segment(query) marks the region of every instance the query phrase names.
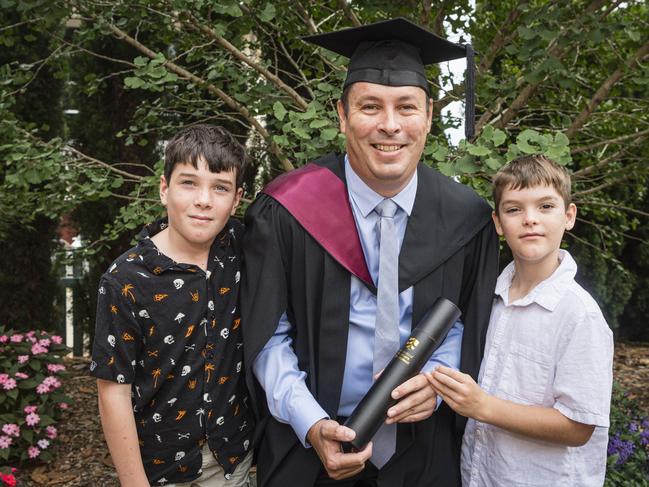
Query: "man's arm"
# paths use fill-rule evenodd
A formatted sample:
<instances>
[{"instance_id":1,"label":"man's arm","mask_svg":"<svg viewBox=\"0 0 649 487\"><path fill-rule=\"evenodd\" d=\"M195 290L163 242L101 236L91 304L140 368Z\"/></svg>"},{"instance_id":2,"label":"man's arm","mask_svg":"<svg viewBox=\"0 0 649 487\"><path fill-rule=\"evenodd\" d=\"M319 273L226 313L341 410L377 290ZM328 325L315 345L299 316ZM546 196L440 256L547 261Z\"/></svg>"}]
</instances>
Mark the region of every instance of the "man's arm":
<instances>
[{"instance_id":1,"label":"man's arm","mask_svg":"<svg viewBox=\"0 0 649 487\"><path fill-rule=\"evenodd\" d=\"M349 428L345 427L330 419L311 393L305 383L306 374L299 369L296 355L292 347L292 341L288 334L291 325L284 312L275 333L254 360L253 372L266 394L268 406L271 413L278 421L290 424L304 447L313 446L329 476L337 480L347 478L360 472L371 455L371 444L361 451L354 453L342 453L341 442L353 440L355 433Z\"/></svg>"},{"instance_id":2,"label":"man's arm","mask_svg":"<svg viewBox=\"0 0 649 487\"><path fill-rule=\"evenodd\" d=\"M122 487L150 487L145 473L141 457L131 399L131 384L120 384L107 380L97 379L100 417L105 437Z\"/></svg>"},{"instance_id":3,"label":"man's arm","mask_svg":"<svg viewBox=\"0 0 649 487\"><path fill-rule=\"evenodd\" d=\"M554 408L519 404L490 395L483 391L475 381L468 375L446 367L439 367L435 372L425 374L434 389L455 412L464 416L473 418L478 421L496 426L512 432L533 438L567 446L582 446L590 439L595 426L581 423L571 420Z\"/></svg>"}]
</instances>

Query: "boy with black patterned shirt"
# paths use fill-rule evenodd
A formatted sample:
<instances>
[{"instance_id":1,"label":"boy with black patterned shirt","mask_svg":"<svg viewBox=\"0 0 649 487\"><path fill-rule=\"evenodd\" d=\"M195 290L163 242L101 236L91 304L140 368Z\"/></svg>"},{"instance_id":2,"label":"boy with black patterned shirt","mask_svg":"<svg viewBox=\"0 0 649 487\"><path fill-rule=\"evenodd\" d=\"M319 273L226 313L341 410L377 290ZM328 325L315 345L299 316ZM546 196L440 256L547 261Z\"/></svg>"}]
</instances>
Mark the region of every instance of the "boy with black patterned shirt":
<instances>
[{"instance_id":1,"label":"boy with black patterned shirt","mask_svg":"<svg viewBox=\"0 0 649 487\"><path fill-rule=\"evenodd\" d=\"M245 483L252 459L249 449L253 426L243 377L240 319L237 304L239 281L241 224L230 217L237 208L242 193L241 182L246 159L244 150L224 128L198 125L182 130L168 144L165 153L165 169L160 184L160 196L169 218L147 226L139 236L139 243L115 261L101 278L91 372L98 379L99 405L105 434L122 486L174 485L239 486Z\"/></svg>"}]
</instances>

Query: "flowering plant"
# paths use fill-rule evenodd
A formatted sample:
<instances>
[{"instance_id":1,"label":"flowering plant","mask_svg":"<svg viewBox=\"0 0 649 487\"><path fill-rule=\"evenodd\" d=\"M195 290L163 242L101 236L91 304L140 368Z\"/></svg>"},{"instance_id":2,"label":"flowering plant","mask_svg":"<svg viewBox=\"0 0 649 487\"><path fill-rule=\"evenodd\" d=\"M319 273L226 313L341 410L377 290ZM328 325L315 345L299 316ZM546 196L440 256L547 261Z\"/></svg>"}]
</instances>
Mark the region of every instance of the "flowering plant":
<instances>
[{"instance_id":1,"label":"flowering plant","mask_svg":"<svg viewBox=\"0 0 649 487\"><path fill-rule=\"evenodd\" d=\"M0 461L5 464L11 461L22 461L38 458L46 461L52 459L48 449L58 433L55 425L61 414L71 401L59 390L66 367L63 363L63 355L69 350L63 344L60 336L43 331L30 331L26 333L18 333L0 326ZM13 472L0 472L4 485L12 485Z\"/></svg>"},{"instance_id":2,"label":"flowering plant","mask_svg":"<svg viewBox=\"0 0 649 487\"><path fill-rule=\"evenodd\" d=\"M649 417L640 414L637 403L615 383L613 389L609 434L607 472L605 486L649 485Z\"/></svg>"},{"instance_id":3,"label":"flowering plant","mask_svg":"<svg viewBox=\"0 0 649 487\"><path fill-rule=\"evenodd\" d=\"M16 468L8 468L2 467L0 470L0 481L2 482L0 485L4 487L4 486L13 487L17 485L17 480L15 476Z\"/></svg>"}]
</instances>

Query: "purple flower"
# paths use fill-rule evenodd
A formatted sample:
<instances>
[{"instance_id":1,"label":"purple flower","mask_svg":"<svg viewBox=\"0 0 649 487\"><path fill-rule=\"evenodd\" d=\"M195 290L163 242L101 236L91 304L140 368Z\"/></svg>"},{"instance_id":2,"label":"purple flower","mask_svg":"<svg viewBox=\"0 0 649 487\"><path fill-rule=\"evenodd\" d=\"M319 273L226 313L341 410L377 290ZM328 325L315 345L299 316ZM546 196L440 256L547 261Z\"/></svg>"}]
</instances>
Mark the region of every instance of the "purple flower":
<instances>
[{"instance_id":1,"label":"purple flower","mask_svg":"<svg viewBox=\"0 0 649 487\"><path fill-rule=\"evenodd\" d=\"M635 421L631 421L633 422L629 423L629 431L633 432L637 432L638 430L638 423Z\"/></svg>"},{"instance_id":2,"label":"purple flower","mask_svg":"<svg viewBox=\"0 0 649 487\"><path fill-rule=\"evenodd\" d=\"M28 426L34 426L40 422L40 417L38 414L34 413L30 413L26 416L25 420Z\"/></svg>"},{"instance_id":3,"label":"purple flower","mask_svg":"<svg viewBox=\"0 0 649 487\"><path fill-rule=\"evenodd\" d=\"M607 450L608 457L617 454L618 456L616 463L618 466L623 464L634 454L635 450L635 444L630 440L622 440L620 437L620 433L616 433L613 437L610 438Z\"/></svg>"},{"instance_id":4,"label":"purple flower","mask_svg":"<svg viewBox=\"0 0 649 487\"><path fill-rule=\"evenodd\" d=\"M646 446L649 445L649 429L644 429L640 434L640 441L642 446Z\"/></svg>"},{"instance_id":5,"label":"purple flower","mask_svg":"<svg viewBox=\"0 0 649 487\"><path fill-rule=\"evenodd\" d=\"M35 458L39 456L41 452L38 448L34 446L30 446L28 449L28 455L31 459Z\"/></svg>"}]
</instances>

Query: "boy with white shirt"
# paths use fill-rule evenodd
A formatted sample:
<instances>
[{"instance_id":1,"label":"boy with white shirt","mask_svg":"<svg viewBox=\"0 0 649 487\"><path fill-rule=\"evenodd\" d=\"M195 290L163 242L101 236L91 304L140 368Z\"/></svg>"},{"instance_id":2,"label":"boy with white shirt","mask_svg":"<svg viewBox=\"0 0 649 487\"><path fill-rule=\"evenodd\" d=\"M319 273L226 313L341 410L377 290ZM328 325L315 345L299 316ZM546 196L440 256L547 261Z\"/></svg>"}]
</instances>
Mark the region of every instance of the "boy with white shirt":
<instances>
[{"instance_id":1,"label":"boy with white shirt","mask_svg":"<svg viewBox=\"0 0 649 487\"><path fill-rule=\"evenodd\" d=\"M478 384L468 375L442 366L427 376L430 384L454 411L470 418L463 439L461 469L463 485L467 487L498 485L579 486L602 485L604 481L612 378L613 341L611 332L596 302L574 279L577 267L569 252L559 249L563 233L574 226L577 210L570 197L570 178L566 170L541 154L519 158L501 169L495 176L493 189L495 208L493 218L498 234L504 237L515 259L505 268L498 279Z\"/></svg>"}]
</instances>

